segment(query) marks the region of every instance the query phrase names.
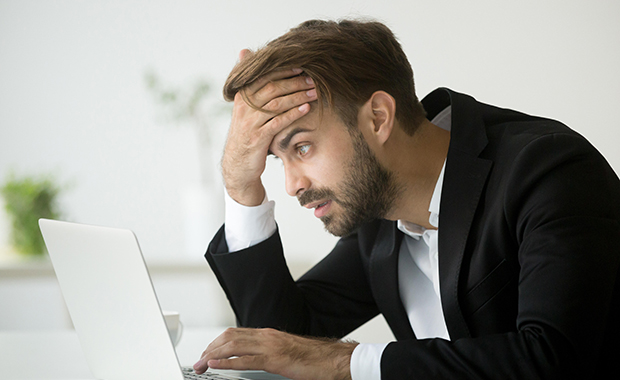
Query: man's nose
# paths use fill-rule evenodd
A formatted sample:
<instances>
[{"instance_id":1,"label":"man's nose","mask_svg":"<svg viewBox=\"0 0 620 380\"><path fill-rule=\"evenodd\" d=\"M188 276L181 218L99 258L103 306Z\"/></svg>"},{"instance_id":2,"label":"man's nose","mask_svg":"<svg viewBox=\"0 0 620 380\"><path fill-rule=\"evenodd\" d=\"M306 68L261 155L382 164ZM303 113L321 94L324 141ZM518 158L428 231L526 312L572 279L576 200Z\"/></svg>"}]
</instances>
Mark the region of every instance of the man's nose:
<instances>
[{"instance_id":1,"label":"man's nose","mask_svg":"<svg viewBox=\"0 0 620 380\"><path fill-rule=\"evenodd\" d=\"M298 196L308 189L310 185L310 181L300 169L295 167L285 169L285 180L286 192L291 196Z\"/></svg>"}]
</instances>

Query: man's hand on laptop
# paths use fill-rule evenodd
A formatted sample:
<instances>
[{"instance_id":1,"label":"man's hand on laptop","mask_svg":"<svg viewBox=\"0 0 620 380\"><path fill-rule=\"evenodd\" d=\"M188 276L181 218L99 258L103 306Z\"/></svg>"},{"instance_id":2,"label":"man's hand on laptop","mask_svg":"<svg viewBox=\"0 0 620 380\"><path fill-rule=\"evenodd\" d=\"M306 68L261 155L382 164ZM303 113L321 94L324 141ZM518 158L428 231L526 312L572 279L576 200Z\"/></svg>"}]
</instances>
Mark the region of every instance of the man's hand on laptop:
<instances>
[{"instance_id":1,"label":"man's hand on laptop","mask_svg":"<svg viewBox=\"0 0 620 380\"><path fill-rule=\"evenodd\" d=\"M337 380L351 379L350 372L350 361L352 353L358 343L327 339L302 337L271 329L229 328L211 343L203 353L200 360L194 365L194 370L198 373L204 373L208 368L219 369L248 370L262 370L284 376L296 380L332 379Z\"/></svg>"},{"instance_id":2,"label":"man's hand on laptop","mask_svg":"<svg viewBox=\"0 0 620 380\"><path fill-rule=\"evenodd\" d=\"M264 189L260 177L265 168L269 147L274 137L296 120L308 113L310 109L309 102L316 100L316 93L313 82L307 76L300 76L302 70L291 68L273 71L244 88L235 95L231 123L222 161L222 170L226 189L231 198L243 205L250 206L260 205L265 197ZM240 54L241 59L246 59L249 51L243 50ZM269 112L260 111L247 104L246 99L255 106Z\"/></svg>"}]
</instances>

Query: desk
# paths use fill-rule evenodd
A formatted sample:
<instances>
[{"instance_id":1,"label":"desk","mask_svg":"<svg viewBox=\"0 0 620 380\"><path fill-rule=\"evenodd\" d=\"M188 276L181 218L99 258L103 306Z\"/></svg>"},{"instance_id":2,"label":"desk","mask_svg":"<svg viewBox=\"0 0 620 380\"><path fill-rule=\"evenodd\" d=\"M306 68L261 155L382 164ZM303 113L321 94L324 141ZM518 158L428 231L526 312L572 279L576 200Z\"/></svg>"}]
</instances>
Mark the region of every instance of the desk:
<instances>
[{"instance_id":1,"label":"desk","mask_svg":"<svg viewBox=\"0 0 620 380\"><path fill-rule=\"evenodd\" d=\"M0 331L0 380L26 379L92 379L75 330L63 330L51 331L44 330L40 331ZM177 355L182 366L192 366L199 358L202 352L210 342L222 332L225 328L199 329L186 328L177 349Z\"/></svg>"}]
</instances>

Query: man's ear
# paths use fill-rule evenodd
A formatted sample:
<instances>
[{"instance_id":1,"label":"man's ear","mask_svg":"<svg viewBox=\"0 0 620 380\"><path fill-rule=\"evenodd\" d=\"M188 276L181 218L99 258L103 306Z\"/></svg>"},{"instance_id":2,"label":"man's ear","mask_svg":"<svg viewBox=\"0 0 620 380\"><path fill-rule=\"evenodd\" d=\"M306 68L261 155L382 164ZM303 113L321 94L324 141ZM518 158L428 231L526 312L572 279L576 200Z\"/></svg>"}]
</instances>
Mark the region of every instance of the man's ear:
<instances>
[{"instance_id":1,"label":"man's ear","mask_svg":"<svg viewBox=\"0 0 620 380\"><path fill-rule=\"evenodd\" d=\"M366 126L364 134L367 134L367 139L372 138L379 145L383 145L388 139L393 131L395 120L396 103L394 98L385 91L376 91L371 96L369 100L364 104L362 116L365 120L362 124Z\"/></svg>"}]
</instances>

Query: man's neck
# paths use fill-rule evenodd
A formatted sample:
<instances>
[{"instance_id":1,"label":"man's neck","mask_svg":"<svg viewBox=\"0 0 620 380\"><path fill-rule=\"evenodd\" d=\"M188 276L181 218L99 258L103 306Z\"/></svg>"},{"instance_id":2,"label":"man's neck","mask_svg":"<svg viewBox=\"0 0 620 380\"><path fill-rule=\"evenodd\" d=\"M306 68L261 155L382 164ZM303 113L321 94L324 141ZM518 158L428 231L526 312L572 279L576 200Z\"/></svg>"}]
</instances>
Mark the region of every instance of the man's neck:
<instances>
[{"instance_id":1,"label":"man's neck","mask_svg":"<svg viewBox=\"0 0 620 380\"><path fill-rule=\"evenodd\" d=\"M397 181L402 190L391 211L385 218L392 220L402 220L416 224L429 229L435 229L429 222L429 204L447 155L450 139L450 132L440 128L426 120L418 129L413 136L406 135L400 128L395 129L396 134L392 136L387 152L387 163L391 171L396 174Z\"/></svg>"}]
</instances>

